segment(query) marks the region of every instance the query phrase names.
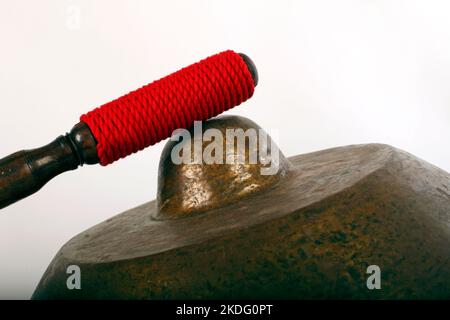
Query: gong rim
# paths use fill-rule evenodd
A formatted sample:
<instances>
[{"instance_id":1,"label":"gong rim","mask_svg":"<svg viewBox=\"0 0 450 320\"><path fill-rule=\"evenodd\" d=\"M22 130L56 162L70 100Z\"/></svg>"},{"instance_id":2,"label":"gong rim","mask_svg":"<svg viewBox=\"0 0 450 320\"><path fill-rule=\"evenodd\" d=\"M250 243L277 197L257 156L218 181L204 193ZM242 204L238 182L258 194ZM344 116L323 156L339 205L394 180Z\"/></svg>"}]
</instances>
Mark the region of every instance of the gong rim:
<instances>
[{"instance_id":1,"label":"gong rim","mask_svg":"<svg viewBox=\"0 0 450 320\"><path fill-rule=\"evenodd\" d=\"M107 263L143 257L201 243L228 233L234 230L241 230L262 223L268 223L273 220L313 205L345 190L381 168L388 162L392 154L399 151L391 146L380 144L363 144L328 149L287 158L292 166L290 174L280 183L235 203L200 214L173 220L155 220L151 218L157 208L155 200L119 214L77 235L62 247L59 253L68 260L83 263Z\"/></svg>"}]
</instances>

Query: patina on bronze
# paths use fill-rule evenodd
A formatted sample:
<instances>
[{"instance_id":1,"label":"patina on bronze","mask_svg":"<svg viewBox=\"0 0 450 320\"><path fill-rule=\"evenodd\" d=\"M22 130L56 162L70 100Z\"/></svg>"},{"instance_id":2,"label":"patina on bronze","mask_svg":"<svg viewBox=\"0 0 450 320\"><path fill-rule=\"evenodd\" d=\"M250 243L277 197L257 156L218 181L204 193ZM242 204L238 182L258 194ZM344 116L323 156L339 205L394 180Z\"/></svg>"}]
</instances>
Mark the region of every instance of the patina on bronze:
<instances>
[{"instance_id":1,"label":"patina on bronze","mask_svg":"<svg viewBox=\"0 0 450 320\"><path fill-rule=\"evenodd\" d=\"M33 295L33 299L155 299L270 298L415 299L450 298L450 174L396 148L379 144L368 144L342 147L280 159L282 168L275 177L262 178L249 169L251 180L262 188L238 197L235 190L222 185L234 180L229 168L200 167L198 179L190 180L183 176L183 167L173 167L168 161L166 149L161 160L158 199L118 215L76 236L61 248L43 276ZM204 128L253 127L254 123L244 118L227 117L207 122ZM206 188L214 194L206 205L184 206L178 201ZM81 270L81 290L67 290L68 265L78 265ZM381 271L381 290L369 290L366 283L369 276L366 272L369 265L378 265ZM172 202L167 208L161 205L165 200ZM180 183L188 186L180 189Z\"/></svg>"}]
</instances>

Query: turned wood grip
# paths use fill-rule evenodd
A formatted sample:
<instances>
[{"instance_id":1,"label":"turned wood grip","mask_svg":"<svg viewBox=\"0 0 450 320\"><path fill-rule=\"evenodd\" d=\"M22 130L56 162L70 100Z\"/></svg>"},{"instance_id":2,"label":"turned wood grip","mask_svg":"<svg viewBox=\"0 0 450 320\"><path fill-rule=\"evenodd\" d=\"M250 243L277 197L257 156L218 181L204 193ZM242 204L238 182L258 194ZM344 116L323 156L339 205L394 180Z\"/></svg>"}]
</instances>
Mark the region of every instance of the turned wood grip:
<instances>
[{"instance_id":1,"label":"turned wood grip","mask_svg":"<svg viewBox=\"0 0 450 320\"><path fill-rule=\"evenodd\" d=\"M64 136L60 136L50 143L42 147L36 149L19 151L8 156L0 160L0 209L5 207L36 192L50 180L61 173L67 171L76 169L79 165L99 163L96 150L96 142L89 129L84 123L81 122L74 126L72 130Z\"/></svg>"}]
</instances>

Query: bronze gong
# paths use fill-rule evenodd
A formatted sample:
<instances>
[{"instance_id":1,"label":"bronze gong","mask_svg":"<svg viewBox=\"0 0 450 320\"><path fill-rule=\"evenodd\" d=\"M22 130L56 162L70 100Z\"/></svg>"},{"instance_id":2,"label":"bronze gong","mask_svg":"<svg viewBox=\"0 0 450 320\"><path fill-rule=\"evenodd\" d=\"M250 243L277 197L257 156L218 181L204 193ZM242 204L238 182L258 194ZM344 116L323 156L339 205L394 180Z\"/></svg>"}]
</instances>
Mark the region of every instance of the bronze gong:
<instances>
[{"instance_id":1,"label":"bronze gong","mask_svg":"<svg viewBox=\"0 0 450 320\"><path fill-rule=\"evenodd\" d=\"M117 215L74 237L60 249L43 276L33 295L33 299L161 299L274 298L412 299L450 298L450 174L410 154L387 145L377 144L353 145L285 158L280 154L279 171L274 175L261 175L260 170L266 164L173 164L169 156L176 143L168 141L160 160L157 199ZM260 128L247 118L227 116L205 122L202 129L215 128L222 132L228 128ZM70 290L67 286L67 267L75 264L81 269L81 290ZM372 290L367 287L367 267L377 265L381 273L381 288ZM245 158L250 148L256 148L247 143Z\"/></svg>"}]
</instances>

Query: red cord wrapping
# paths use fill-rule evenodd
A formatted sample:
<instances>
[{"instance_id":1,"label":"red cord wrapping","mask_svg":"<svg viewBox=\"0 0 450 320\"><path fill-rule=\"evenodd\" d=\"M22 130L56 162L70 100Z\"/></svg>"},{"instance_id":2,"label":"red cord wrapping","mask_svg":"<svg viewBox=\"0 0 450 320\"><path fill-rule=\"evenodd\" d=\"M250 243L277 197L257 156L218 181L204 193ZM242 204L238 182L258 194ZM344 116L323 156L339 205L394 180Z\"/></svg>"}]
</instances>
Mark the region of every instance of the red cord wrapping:
<instances>
[{"instance_id":1,"label":"red cord wrapping","mask_svg":"<svg viewBox=\"0 0 450 320\"><path fill-rule=\"evenodd\" d=\"M91 130L97 142L97 152L101 165L107 165L119 159L148 147L170 136L176 128L190 128L196 120L205 120L242 103L253 95L254 83L250 72L241 56L229 50L212 56L134 91L101 106L81 116L80 120L86 123Z\"/></svg>"}]
</instances>

